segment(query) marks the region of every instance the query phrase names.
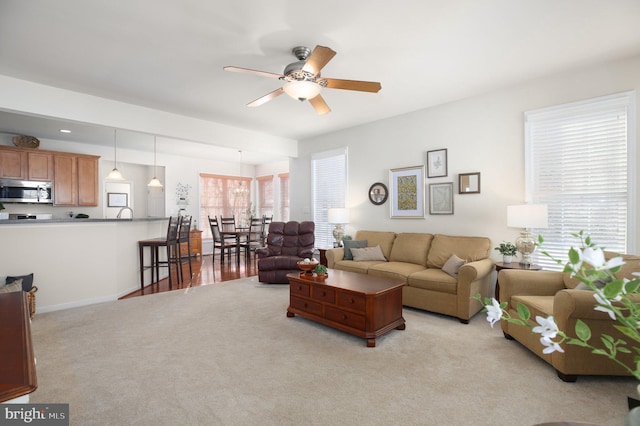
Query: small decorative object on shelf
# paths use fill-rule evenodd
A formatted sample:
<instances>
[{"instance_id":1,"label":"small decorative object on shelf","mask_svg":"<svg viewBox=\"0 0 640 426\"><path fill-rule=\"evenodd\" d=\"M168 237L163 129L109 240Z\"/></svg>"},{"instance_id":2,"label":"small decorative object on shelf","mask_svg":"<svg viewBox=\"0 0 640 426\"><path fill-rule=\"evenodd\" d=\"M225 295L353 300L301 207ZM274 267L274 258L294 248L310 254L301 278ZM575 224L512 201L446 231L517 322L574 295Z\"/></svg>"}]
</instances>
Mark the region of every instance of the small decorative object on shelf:
<instances>
[{"instance_id":1,"label":"small decorative object on shelf","mask_svg":"<svg viewBox=\"0 0 640 426\"><path fill-rule=\"evenodd\" d=\"M494 248L494 249L499 251L503 256L503 263L511 263L513 259L517 252L517 247L513 243L509 242L502 242L499 246Z\"/></svg>"},{"instance_id":2,"label":"small decorative object on shelf","mask_svg":"<svg viewBox=\"0 0 640 426\"><path fill-rule=\"evenodd\" d=\"M304 275L308 275L309 276L313 275L313 271L318 264L318 260L314 259L305 258L304 260L300 261L297 262L298 268L302 270Z\"/></svg>"},{"instance_id":3,"label":"small decorative object on shelf","mask_svg":"<svg viewBox=\"0 0 640 426\"><path fill-rule=\"evenodd\" d=\"M13 137L13 142L15 146L22 148L38 148L41 142L36 138L32 136L19 135Z\"/></svg>"},{"instance_id":4,"label":"small decorative object on shelf","mask_svg":"<svg viewBox=\"0 0 640 426\"><path fill-rule=\"evenodd\" d=\"M328 275L327 272L328 271L327 267L321 264L317 264L319 265L315 266L314 271L316 274L318 278L324 278Z\"/></svg>"}]
</instances>

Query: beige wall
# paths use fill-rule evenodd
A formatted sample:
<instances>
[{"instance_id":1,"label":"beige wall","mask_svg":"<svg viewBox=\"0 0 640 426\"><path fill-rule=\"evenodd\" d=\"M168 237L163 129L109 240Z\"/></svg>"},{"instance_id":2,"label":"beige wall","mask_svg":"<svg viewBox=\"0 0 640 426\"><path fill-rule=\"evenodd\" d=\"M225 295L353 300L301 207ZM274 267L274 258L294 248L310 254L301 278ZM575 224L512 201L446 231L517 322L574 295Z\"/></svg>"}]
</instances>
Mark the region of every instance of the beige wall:
<instances>
[{"instance_id":1,"label":"beige wall","mask_svg":"<svg viewBox=\"0 0 640 426\"><path fill-rule=\"evenodd\" d=\"M470 98L314 138L301 141L298 148L300 157L291 161L291 215L294 220L311 220L309 161L311 153L342 146L348 146L349 164L349 202L351 222L346 229L352 235L358 229L392 230L398 232L435 232L459 235L477 235L490 237L495 244L503 240L514 240L520 231L506 227L506 205L524 202L524 132L523 115L526 111L640 88L640 56L628 60L583 68L534 81L521 85ZM377 180L388 185L390 168L426 164L426 151L443 148L448 149L448 177L427 179L427 183L453 182L457 192L457 173L481 172L481 194L454 195L454 215L441 216L429 215L427 206L425 219L390 219L389 201L382 206L375 206L368 201L367 190ZM631 224L630 230L636 241L640 240L635 224ZM638 179L636 175L632 197L637 199ZM494 258L498 259L497 252L493 252ZM633 246L630 251L639 251Z\"/></svg>"}]
</instances>

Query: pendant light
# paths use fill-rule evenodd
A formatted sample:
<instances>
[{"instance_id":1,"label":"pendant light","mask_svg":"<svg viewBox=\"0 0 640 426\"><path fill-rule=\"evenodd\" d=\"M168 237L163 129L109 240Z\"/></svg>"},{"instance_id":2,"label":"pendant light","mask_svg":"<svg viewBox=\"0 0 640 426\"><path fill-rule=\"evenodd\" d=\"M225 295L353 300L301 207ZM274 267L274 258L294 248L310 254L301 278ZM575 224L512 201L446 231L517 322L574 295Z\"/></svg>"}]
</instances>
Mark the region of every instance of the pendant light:
<instances>
[{"instance_id":1,"label":"pendant light","mask_svg":"<svg viewBox=\"0 0 640 426\"><path fill-rule=\"evenodd\" d=\"M109 173L106 179L113 180L124 180L124 178L120 172L117 168L116 146L117 134L116 135L117 131L118 130L114 129L114 166L113 170Z\"/></svg>"},{"instance_id":2,"label":"pendant light","mask_svg":"<svg viewBox=\"0 0 640 426\"><path fill-rule=\"evenodd\" d=\"M160 180L155 176L157 176L156 159L156 136L154 136L154 176L150 181L148 184L148 187L153 187L160 188L164 187Z\"/></svg>"}]
</instances>

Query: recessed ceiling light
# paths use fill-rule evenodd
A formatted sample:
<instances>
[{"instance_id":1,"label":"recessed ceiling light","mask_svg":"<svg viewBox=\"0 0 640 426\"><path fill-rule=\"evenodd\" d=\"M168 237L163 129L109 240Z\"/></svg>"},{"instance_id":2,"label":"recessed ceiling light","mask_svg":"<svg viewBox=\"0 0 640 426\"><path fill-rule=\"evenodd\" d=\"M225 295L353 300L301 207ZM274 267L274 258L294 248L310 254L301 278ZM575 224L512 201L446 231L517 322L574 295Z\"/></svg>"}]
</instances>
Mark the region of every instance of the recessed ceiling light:
<instances>
[{"instance_id":1,"label":"recessed ceiling light","mask_svg":"<svg viewBox=\"0 0 640 426\"><path fill-rule=\"evenodd\" d=\"M71 130L65 129L60 129L59 131L62 133L71 133Z\"/></svg>"}]
</instances>

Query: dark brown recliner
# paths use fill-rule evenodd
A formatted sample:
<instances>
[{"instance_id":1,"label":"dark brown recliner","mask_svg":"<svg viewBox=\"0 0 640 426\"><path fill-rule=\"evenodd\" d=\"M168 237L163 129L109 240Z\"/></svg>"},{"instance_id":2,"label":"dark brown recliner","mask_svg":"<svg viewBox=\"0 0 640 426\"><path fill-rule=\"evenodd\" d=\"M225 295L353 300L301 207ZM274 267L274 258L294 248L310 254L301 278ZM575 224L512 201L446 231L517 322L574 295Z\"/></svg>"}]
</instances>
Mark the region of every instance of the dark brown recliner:
<instances>
[{"instance_id":1,"label":"dark brown recliner","mask_svg":"<svg viewBox=\"0 0 640 426\"><path fill-rule=\"evenodd\" d=\"M265 283L288 283L287 274L294 272L300 272L296 262L313 256L315 240L315 223L310 221L301 222L292 221L288 222L270 222L267 240L267 246L256 250L258 257L258 273L259 281Z\"/></svg>"}]
</instances>

